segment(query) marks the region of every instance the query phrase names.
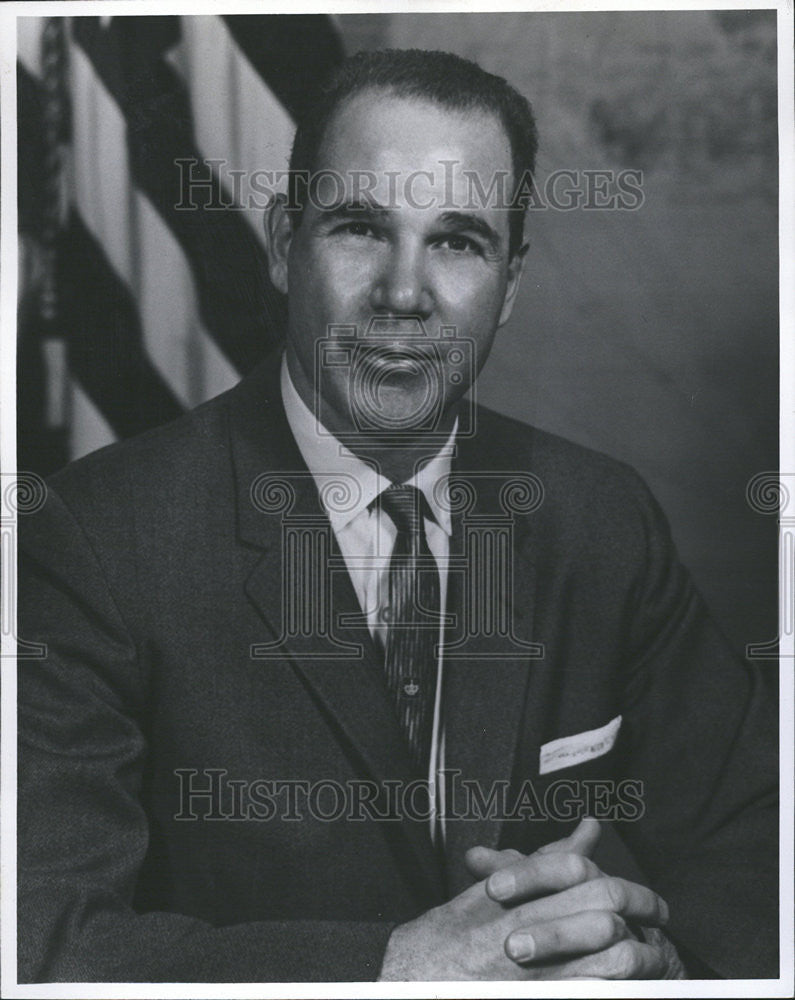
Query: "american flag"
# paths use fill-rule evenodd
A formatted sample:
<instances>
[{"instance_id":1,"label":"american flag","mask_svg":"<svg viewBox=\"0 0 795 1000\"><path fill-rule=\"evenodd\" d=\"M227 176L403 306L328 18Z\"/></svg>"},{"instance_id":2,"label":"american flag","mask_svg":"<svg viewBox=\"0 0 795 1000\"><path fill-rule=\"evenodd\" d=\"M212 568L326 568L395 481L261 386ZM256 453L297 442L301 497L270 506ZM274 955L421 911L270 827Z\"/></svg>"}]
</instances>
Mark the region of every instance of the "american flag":
<instances>
[{"instance_id":1,"label":"american flag","mask_svg":"<svg viewBox=\"0 0 795 1000\"><path fill-rule=\"evenodd\" d=\"M263 178L286 169L295 121L305 106L309 86L342 58L342 45L333 21L323 15L18 18L19 201L21 285L18 352L19 468L45 473L100 446L164 422L233 385L281 336L283 302L269 283L262 239Z\"/></svg>"}]
</instances>

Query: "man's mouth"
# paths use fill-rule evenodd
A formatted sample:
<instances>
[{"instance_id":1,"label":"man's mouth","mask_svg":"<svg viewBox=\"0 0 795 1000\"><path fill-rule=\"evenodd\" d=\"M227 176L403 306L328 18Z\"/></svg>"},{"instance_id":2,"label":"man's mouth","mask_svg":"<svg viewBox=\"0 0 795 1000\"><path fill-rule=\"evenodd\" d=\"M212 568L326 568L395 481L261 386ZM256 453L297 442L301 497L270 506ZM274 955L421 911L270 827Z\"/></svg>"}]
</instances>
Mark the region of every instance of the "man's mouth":
<instances>
[{"instance_id":1,"label":"man's mouth","mask_svg":"<svg viewBox=\"0 0 795 1000\"><path fill-rule=\"evenodd\" d=\"M377 380L384 388L388 388L391 383L396 386L419 376L425 379L434 371L438 362L432 345L409 345L399 342L394 342L368 346L360 355L360 372Z\"/></svg>"},{"instance_id":2,"label":"man's mouth","mask_svg":"<svg viewBox=\"0 0 795 1000\"><path fill-rule=\"evenodd\" d=\"M374 340L378 341L397 342L410 338L414 340L428 339L426 329L418 317L412 316L401 317L387 316L378 316L373 318L367 326L366 337L368 341Z\"/></svg>"}]
</instances>

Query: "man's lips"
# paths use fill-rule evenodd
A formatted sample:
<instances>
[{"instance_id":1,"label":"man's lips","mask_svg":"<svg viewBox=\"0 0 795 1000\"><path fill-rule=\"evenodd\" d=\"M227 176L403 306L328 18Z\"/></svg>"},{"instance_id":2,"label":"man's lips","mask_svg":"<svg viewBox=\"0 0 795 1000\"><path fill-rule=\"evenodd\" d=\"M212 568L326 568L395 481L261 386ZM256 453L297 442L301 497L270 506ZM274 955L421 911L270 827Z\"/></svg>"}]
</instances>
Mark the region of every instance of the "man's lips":
<instances>
[{"instance_id":1,"label":"man's lips","mask_svg":"<svg viewBox=\"0 0 795 1000\"><path fill-rule=\"evenodd\" d=\"M392 341L399 341L409 338L423 340L428 339L426 328L420 321L418 317L408 316L404 317L385 316L373 318L367 326L365 340Z\"/></svg>"},{"instance_id":2,"label":"man's lips","mask_svg":"<svg viewBox=\"0 0 795 1000\"><path fill-rule=\"evenodd\" d=\"M430 370L438 365L438 356L433 346L424 344L411 345L397 341L388 343L367 346L359 355L358 364L377 372L411 375Z\"/></svg>"}]
</instances>

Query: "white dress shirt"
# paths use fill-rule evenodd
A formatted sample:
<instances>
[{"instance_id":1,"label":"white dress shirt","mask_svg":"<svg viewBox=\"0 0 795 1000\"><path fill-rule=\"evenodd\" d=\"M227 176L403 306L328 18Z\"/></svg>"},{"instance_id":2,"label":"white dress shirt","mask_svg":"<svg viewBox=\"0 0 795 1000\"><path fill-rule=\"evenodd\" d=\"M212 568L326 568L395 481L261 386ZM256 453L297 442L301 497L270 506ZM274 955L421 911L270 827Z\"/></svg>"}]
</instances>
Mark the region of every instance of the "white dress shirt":
<instances>
[{"instance_id":1,"label":"white dress shirt","mask_svg":"<svg viewBox=\"0 0 795 1000\"><path fill-rule=\"evenodd\" d=\"M388 602L388 574L391 555L397 532L392 520L376 506L371 511L370 504L392 482L344 446L321 425L295 389L283 356L281 370L281 390L287 420L305 462L316 483L362 610L366 616L371 636L385 648L385 627L380 617L381 607ZM446 606L449 550L452 528L450 511L440 503L435 490L437 483L449 475L457 427L456 423L447 442L406 484L418 488L424 495L434 519L423 518L429 548L437 563L440 581L440 608L443 613ZM444 765L444 735L441 713L442 678L443 668L441 650L443 630L440 625L436 694L428 780L430 789L432 837L444 836L443 823L437 823L436 804L442 791L437 780ZM359 485L345 503L334 505L335 490L323 489L334 479Z\"/></svg>"}]
</instances>

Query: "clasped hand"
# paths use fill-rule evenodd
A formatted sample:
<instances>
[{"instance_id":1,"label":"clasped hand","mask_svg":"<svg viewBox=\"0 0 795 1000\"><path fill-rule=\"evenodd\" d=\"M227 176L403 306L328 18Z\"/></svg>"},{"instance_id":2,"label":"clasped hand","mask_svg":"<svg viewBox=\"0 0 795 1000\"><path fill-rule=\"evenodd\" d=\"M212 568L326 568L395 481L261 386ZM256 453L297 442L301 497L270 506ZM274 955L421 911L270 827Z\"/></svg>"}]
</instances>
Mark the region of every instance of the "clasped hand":
<instances>
[{"instance_id":1,"label":"clasped hand","mask_svg":"<svg viewBox=\"0 0 795 1000\"><path fill-rule=\"evenodd\" d=\"M666 961L658 948L639 940L631 930L631 924L660 927L668 921L668 908L664 900L646 886L605 875L589 857L599 837L599 822L585 818L570 837L545 846L527 857L514 850L496 851L481 847L471 848L466 857L467 866L478 882L455 898L394 929L389 941L379 979L395 981L438 980L542 980L579 978L622 979L663 978Z\"/></svg>"}]
</instances>

